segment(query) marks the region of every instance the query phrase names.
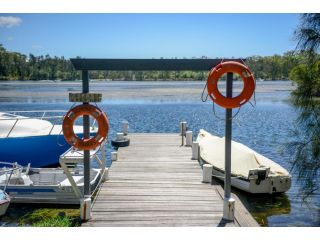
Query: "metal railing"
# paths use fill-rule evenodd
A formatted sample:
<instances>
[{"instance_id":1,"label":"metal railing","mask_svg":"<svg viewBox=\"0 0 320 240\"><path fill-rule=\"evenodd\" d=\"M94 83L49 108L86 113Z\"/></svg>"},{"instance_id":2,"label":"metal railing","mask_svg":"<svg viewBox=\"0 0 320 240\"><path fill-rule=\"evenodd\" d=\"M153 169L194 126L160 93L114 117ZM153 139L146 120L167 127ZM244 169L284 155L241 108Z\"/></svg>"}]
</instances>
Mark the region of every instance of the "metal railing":
<instances>
[{"instance_id":1,"label":"metal railing","mask_svg":"<svg viewBox=\"0 0 320 240\"><path fill-rule=\"evenodd\" d=\"M0 121L14 121L13 124L9 130L5 137L9 137L19 121L34 119L41 120L53 120L49 122L53 125L51 126L47 135L50 135L55 126L59 124L53 123L53 121L58 119L62 120L64 118L65 114L68 111L64 110L39 110L37 111L9 111L3 112L9 117L4 117L6 118L0 116ZM39 115L37 116L26 116L16 115L19 114L32 114L30 113ZM94 119L92 123L91 127L93 130L96 124L96 120ZM49 116L47 115L52 113L63 113L59 115L55 115Z\"/></svg>"},{"instance_id":2,"label":"metal railing","mask_svg":"<svg viewBox=\"0 0 320 240\"><path fill-rule=\"evenodd\" d=\"M10 181L11 177L16 170L21 171L23 167L17 164L18 163L1 162L0 161L0 166L3 165L4 165L4 168L3 166L1 170L0 168L0 176L5 174L5 182L3 191L5 191ZM8 166L8 168L6 167L5 166ZM8 176L9 174L9 178Z\"/></svg>"}]
</instances>

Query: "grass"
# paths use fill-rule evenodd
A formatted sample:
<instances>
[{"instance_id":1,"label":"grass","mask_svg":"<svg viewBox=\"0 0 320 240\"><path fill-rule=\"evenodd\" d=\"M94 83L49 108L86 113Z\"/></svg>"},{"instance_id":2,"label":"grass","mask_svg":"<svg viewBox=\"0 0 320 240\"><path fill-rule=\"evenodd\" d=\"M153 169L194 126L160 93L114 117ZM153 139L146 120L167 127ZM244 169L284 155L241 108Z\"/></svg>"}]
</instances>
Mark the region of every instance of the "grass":
<instances>
[{"instance_id":1,"label":"grass","mask_svg":"<svg viewBox=\"0 0 320 240\"><path fill-rule=\"evenodd\" d=\"M42 208L40 209L35 209L32 211L27 213L19 219L19 225L22 226L47 227L72 227L81 226L80 213L79 209L70 209Z\"/></svg>"},{"instance_id":2,"label":"grass","mask_svg":"<svg viewBox=\"0 0 320 240\"><path fill-rule=\"evenodd\" d=\"M68 217L57 217L55 218L46 218L38 222L32 224L33 227L71 227L78 226L80 225L75 225L72 219Z\"/></svg>"}]
</instances>

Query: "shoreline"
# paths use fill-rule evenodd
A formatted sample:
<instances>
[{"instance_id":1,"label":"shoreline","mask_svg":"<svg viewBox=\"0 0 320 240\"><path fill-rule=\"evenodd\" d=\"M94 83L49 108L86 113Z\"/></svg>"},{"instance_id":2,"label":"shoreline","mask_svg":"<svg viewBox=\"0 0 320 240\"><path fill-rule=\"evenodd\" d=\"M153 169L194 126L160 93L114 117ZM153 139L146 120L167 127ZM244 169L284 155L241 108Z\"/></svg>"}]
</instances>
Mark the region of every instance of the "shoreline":
<instances>
[{"instance_id":1,"label":"shoreline","mask_svg":"<svg viewBox=\"0 0 320 240\"><path fill-rule=\"evenodd\" d=\"M90 92L102 93L103 100L115 101L119 100L134 101L138 100L155 101L197 101L200 99L202 92L206 85L206 81L107 81L103 82L99 81L92 81L90 84ZM81 92L82 86L81 80L77 82L0 82L0 102L19 102L27 100L41 102L53 101L61 102L68 101L68 96L69 92ZM296 88L290 81L262 81L256 83L256 91L257 97L272 98L279 99L275 95L290 92ZM234 93L240 93L242 89L242 82L234 82ZM221 82L218 86L222 92L224 91L225 83Z\"/></svg>"}]
</instances>

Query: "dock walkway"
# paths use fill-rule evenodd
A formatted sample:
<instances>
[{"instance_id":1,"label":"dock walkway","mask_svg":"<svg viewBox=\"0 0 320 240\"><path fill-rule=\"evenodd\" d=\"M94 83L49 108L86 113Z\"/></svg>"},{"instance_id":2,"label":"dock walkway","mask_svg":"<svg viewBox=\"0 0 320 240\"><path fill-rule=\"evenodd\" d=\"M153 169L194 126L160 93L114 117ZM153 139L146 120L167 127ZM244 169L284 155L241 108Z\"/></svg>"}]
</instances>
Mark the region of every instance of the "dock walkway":
<instances>
[{"instance_id":1,"label":"dock walkway","mask_svg":"<svg viewBox=\"0 0 320 240\"><path fill-rule=\"evenodd\" d=\"M259 226L256 222L236 197L235 222L227 223L222 220L223 198L223 190L220 185L202 184L202 170L197 160L191 160L192 151L191 147L180 146L182 137L177 134L157 134L130 134L130 147L119 148L118 155L118 160L113 162L109 172L109 180L103 183L95 199L92 211L92 219L81 226L97 226L114 227L118 226L129 227L170 226Z\"/></svg>"}]
</instances>

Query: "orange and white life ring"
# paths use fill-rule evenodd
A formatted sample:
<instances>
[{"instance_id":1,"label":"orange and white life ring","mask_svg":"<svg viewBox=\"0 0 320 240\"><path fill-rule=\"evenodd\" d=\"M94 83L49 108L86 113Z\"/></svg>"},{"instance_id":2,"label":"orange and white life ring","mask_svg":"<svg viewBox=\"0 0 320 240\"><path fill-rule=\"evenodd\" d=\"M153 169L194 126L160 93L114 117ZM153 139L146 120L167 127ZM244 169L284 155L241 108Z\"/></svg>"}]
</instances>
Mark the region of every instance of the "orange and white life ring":
<instances>
[{"instance_id":1,"label":"orange and white life ring","mask_svg":"<svg viewBox=\"0 0 320 240\"><path fill-rule=\"evenodd\" d=\"M241 106L247 102L252 96L254 92L255 88L255 81L253 75L247 66L238 62L232 61L223 62L214 67L210 72L207 81L207 86L208 94L213 101L214 102L222 107L227 108L237 108ZM242 92L237 96L232 98L223 96L220 92L218 88L218 81L222 75L229 72L236 73L242 78L244 85Z\"/></svg>"},{"instance_id":2,"label":"orange and white life ring","mask_svg":"<svg viewBox=\"0 0 320 240\"><path fill-rule=\"evenodd\" d=\"M63 132L64 136L67 142L74 147L81 150L91 150L96 148L101 145L101 144L105 139L108 135L109 127L108 119L105 113L97 107L92 105L82 104L84 105L79 105L69 110L65 116L63 120L63 126L62 124ZM88 115L96 119L98 126L98 130L95 136L87 139L80 139L74 132L73 127L75 120L79 117L84 115Z\"/></svg>"}]
</instances>

